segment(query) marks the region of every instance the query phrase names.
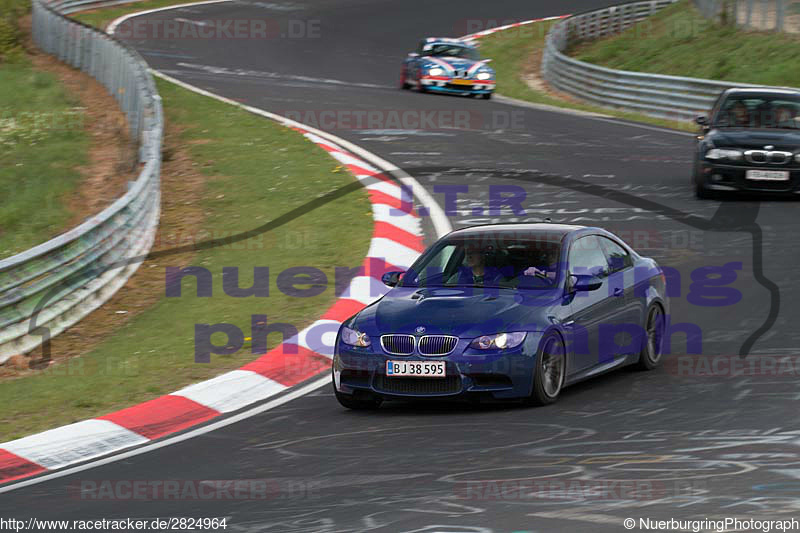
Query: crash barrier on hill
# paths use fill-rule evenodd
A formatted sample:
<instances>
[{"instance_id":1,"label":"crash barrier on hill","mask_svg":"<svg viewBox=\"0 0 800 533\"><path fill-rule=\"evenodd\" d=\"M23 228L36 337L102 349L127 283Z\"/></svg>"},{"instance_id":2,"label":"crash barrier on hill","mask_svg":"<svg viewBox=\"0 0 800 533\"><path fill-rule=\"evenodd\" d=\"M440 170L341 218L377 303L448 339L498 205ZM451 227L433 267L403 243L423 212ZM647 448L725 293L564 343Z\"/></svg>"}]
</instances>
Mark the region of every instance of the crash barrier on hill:
<instances>
[{"instance_id":1,"label":"crash barrier on hill","mask_svg":"<svg viewBox=\"0 0 800 533\"><path fill-rule=\"evenodd\" d=\"M78 2L46 2L33 0L32 36L36 46L96 79L114 96L127 119L131 137L137 143L139 172L137 179L129 184L128 191L104 210L76 227L42 244L0 261L0 364L15 355L25 354L78 321L111 297L136 270L152 246L160 213L160 177L163 116L160 98L145 61L131 48L101 31L68 18L64 14L78 10ZM91 7L97 7L101 2L93 2Z\"/></svg>"},{"instance_id":2,"label":"crash barrier on hill","mask_svg":"<svg viewBox=\"0 0 800 533\"><path fill-rule=\"evenodd\" d=\"M679 121L692 119L696 115L707 113L720 92L732 86L750 86L754 85L611 69L581 61L567 56L564 52L575 43L620 33L678 0L647 0L633 2L590 11L571 16L555 23L548 33L542 58L541 73L544 80L556 89L582 100L607 107L619 108L632 112Z\"/></svg>"}]
</instances>

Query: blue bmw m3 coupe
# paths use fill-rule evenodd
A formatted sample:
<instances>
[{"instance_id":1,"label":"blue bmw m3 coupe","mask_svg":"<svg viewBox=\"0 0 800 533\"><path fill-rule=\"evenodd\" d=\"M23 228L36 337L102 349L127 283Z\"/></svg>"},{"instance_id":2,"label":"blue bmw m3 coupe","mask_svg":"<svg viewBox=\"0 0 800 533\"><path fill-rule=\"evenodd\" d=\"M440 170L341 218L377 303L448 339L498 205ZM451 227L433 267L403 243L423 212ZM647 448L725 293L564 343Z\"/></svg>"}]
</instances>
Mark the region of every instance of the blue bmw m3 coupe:
<instances>
[{"instance_id":1,"label":"blue bmw m3 coupe","mask_svg":"<svg viewBox=\"0 0 800 533\"><path fill-rule=\"evenodd\" d=\"M337 335L332 371L335 396L343 406L354 409L377 408L384 399L421 398L524 399L540 405L554 402L565 386L632 363L644 369L654 369L661 361L665 319L669 313L665 276L654 260L640 255L619 238L600 228L551 224L500 224L471 227L449 233L424 252L406 272L386 272L382 281L392 288L386 295L343 323Z\"/></svg>"}]
</instances>

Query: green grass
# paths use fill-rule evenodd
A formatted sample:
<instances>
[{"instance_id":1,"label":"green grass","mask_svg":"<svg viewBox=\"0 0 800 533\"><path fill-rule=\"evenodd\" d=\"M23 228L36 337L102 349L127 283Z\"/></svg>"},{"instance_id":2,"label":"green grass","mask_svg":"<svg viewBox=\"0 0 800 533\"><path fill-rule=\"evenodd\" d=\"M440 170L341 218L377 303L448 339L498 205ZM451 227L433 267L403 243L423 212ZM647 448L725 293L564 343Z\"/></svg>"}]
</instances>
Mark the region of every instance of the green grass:
<instances>
[{"instance_id":1,"label":"green grass","mask_svg":"<svg viewBox=\"0 0 800 533\"><path fill-rule=\"evenodd\" d=\"M491 65L497 76L497 93L510 97L534 103L600 113L628 120L650 123L661 126L692 131L696 128L687 123L664 120L636 113L630 113L614 109L562 99L545 92L537 90L529 86L522 77L532 57L541 57L547 32L554 22L549 21L526 25L494 33L480 39L481 56L492 59Z\"/></svg>"},{"instance_id":2,"label":"green grass","mask_svg":"<svg viewBox=\"0 0 800 533\"><path fill-rule=\"evenodd\" d=\"M797 63L800 58L800 39L795 35L767 32L745 32L730 26L713 23L703 18L688 0L684 0L663 10L620 35L578 46L571 53L579 59L605 66L609 68L757 84L800 87L800 70Z\"/></svg>"},{"instance_id":3,"label":"green grass","mask_svg":"<svg viewBox=\"0 0 800 533\"><path fill-rule=\"evenodd\" d=\"M71 215L66 201L79 184L81 177L77 167L87 163L88 138L83 125L85 115L78 102L67 94L55 75L35 70L25 58L19 58L11 62L0 63L0 258L10 256L41 243L65 230Z\"/></svg>"},{"instance_id":4,"label":"green grass","mask_svg":"<svg viewBox=\"0 0 800 533\"><path fill-rule=\"evenodd\" d=\"M139 314L87 354L35 375L5 382L0 387L0 403L4 406L0 423L0 442L59 425L86 419L153 398L244 364L255 357L247 348L229 356L211 355L211 364L194 363L194 324L233 323L249 338L251 314L268 314L268 323L283 322L295 325L298 330L314 321L334 300L334 266L358 267L366 253L372 226L371 209L364 188L353 193L327 204L275 230L241 243L197 252L189 264L208 268L214 276L213 298L196 298L193 279L184 279L181 298L162 298L153 307ZM300 135L270 121L159 80L158 85L168 121L181 127L181 141L207 179L201 204L206 218L201 231L211 236L226 236L257 227L324 193L354 182L354 177L339 168L325 152ZM324 293L312 298L288 297L277 289L277 275L292 266L313 266L328 274L329 284ZM224 266L234 266L240 269L240 287L251 286L254 266L267 266L270 270L270 297L231 298L222 293L221 274ZM166 256L156 262L160 272L167 266L188 266ZM277 345L281 335L271 334L270 347Z\"/></svg>"},{"instance_id":5,"label":"green grass","mask_svg":"<svg viewBox=\"0 0 800 533\"><path fill-rule=\"evenodd\" d=\"M192 0L146 0L105 8L82 12L72 15L72 17L85 23L96 27L104 29L110 22L119 17L127 14L145 10L175 5L181 3L187 3Z\"/></svg>"}]
</instances>

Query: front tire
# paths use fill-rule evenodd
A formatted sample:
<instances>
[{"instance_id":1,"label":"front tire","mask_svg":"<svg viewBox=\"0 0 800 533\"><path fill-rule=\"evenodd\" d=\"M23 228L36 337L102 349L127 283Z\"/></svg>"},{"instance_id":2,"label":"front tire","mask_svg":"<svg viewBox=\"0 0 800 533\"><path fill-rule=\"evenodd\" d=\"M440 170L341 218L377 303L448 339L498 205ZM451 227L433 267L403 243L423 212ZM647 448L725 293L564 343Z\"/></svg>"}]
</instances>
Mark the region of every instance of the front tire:
<instances>
[{"instance_id":1,"label":"front tire","mask_svg":"<svg viewBox=\"0 0 800 533\"><path fill-rule=\"evenodd\" d=\"M701 199L709 199L713 198L713 193L706 189L703 184L696 169L694 170L692 181L694 186L694 190L696 198Z\"/></svg>"},{"instance_id":2,"label":"front tire","mask_svg":"<svg viewBox=\"0 0 800 533\"><path fill-rule=\"evenodd\" d=\"M491 92L489 93L485 93L481 95L481 98L486 100L490 100L492 98L492 94Z\"/></svg>"},{"instance_id":3,"label":"front tire","mask_svg":"<svg viewBox=\"0 0 800 533\"><path fill-rule=\"evenodd\" d=\"M645 336L639 358L638 367L642 370L651 370L655 368L660 364L662 355L665 322L663 310L658 304L652 304L648 309L645 322Z\"/></svg>"},{"instance_id":4,"label":"front tire","mask_svg":"<svg viewBox=\"0 0 800 533\"><path fill-rule=\"evenodd\" d=\"M380 398L375 397L367 399L356 398L353 396L339 392L336 388L335 383L333 383L334 394L338 402L344 407L353 410L374 410L379 408L383 400Z\"/></svg>"},{"instance_id":5,"label":"front tire","mask_svg":"<svg viewBox=\"0 0 800 533\"><path fill-rule=\"evenodd\" d=\"M406 73L405 68L401 74L401 78L400 85L401 90L408 90L410 87L410 85L407 81Z\"/></svg>"},{"instance_id":6,"label":"front tire","mask_svg":"<svg viewBox=\"0 0 800 533\"><path fill-rule=\"evenodd\" d=\"M563 386L566 374L566 351L563 343L557 334L551 333L542 340L541 347L537 353L536 367L531 395L527 402L536 405L545 405L553 403L557 400Z\"/></svg>"}]
</instances>

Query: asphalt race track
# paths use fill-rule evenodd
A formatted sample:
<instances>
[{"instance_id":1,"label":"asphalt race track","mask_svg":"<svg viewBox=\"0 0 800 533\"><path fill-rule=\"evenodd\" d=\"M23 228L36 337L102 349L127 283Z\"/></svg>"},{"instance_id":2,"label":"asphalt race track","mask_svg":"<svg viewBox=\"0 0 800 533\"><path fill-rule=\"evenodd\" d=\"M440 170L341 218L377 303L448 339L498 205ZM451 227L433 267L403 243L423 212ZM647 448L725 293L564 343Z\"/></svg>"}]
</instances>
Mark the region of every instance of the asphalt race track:
<instances>
[{"instance_id":1,"label":"asphalt race track","mask_svg":"<svg viewBox=\"0 0 800 533\"><path fill-rule=\"evenodd\" d=\"M270 19L284 29L295 21L318 21L318 37L268 39L128 39L154 68L190 84L303 122L334 110L349 118L359 111L429 113L438 120L463 110L470 119L457 129L395 127L388 120L368 128L338 120L310 123L364 147L412 174L445 208L445 186L466 186L448 215L454 228L491 221L541 220L603 226L618 233L640 251L680 273L679 294L672 297L672 323L695 324L687 343L701 346L703 355L686 358L687 340L677 333L663 366L650 373L623 370L565 390L557 404L540 409L508 405L478 407L447 403L389 403L373 414L341 409L328 386L262 414L184 442L4 494L0 502L7 515L58 518L228 517L228 531L277 532L400 532L623 531L624 518L800 518L800 442L797 369L782 375L769 365L796 361L800 336L792 301L800 295L797 203L789 201L697 201L689 184L692 136L648 127L469 98L421 94L397 89L400 62L422 36L467 34L466 20L521 20L575 12L613 2L517 0L513 1L271 0L209 4L144 15L150 20ZM283 489L273 499L220 501L85 501L68 488L80 480L163 479L231 480L243 478L272 479ZM733 264L735 297L725 306L709 306L710 289L691 284L701 268ZM508 208L488 214L490 186L515 186L524 189L523 215ZM728 376L741 353L760 362L752 376ZM548 481L531 489L531 479ZM615 488L590 494L598 486ZM428 223L428 240L436 238Z\"/></svg>"}]
</instances>

